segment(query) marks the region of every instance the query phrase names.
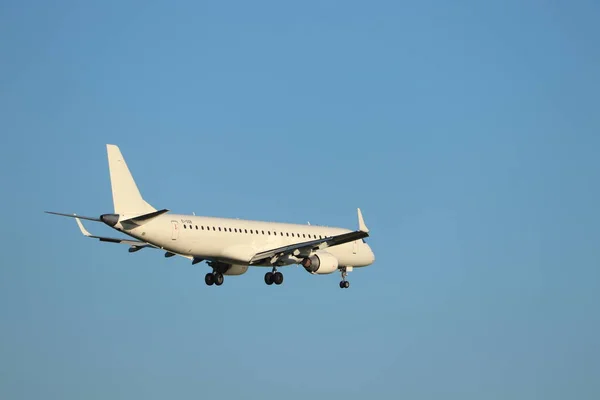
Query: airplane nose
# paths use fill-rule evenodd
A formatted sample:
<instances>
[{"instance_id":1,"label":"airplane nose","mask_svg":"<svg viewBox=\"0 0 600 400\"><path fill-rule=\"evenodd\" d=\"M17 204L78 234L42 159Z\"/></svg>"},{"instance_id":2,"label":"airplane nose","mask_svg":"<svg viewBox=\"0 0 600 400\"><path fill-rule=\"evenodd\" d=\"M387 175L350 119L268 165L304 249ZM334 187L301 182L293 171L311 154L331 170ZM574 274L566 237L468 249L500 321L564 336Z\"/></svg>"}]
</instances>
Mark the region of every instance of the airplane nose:
<instances>
[{"instance_id":1,"label":"airplane nose","mask_svg":"<svg viewBox=\"0 0 600 400\"><path fill-rule=\"evenodd\" d=\"M367 245L368 250L368 254L369 264L372 264L375 260L375 256L371 248Z\"/></svg>"}]
</instances>

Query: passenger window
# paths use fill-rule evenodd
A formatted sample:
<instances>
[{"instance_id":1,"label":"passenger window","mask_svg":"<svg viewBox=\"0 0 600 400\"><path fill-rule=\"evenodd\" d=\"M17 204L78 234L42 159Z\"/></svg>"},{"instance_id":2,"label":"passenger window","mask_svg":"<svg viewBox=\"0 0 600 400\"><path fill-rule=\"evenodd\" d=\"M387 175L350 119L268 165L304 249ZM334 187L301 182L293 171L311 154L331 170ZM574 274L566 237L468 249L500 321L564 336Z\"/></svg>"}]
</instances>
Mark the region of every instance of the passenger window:
<instances>
[{"instance_id":1,"label":"passenger window","mask_svg":"<svg viewBox=\"0 0 600 400\"><path fill-rule=\"evenodd\" d=\"M196 224L195 226L196 230L198 230L198 226Z\"/></svg>"},{"instance_id":2,"label":"passenger window","mask_svg":"<svg viewBox=\"0 0 600 400\"><path fill-rule=\"evenodd\" d=\"M244 231L247 235L248 232L247 229L244 229Z\"/></svg>"},{"instance_id":3,"label":"passenger window","mask_svg":"<svg viewBox=\"0 0 600 400\"><path fill-rule=\"evenodd\" d=\"M221 227L219 227L218 230L221 231Z\"/></svg>"},{"instance_id":4,"label":"passenger window","mask_svg":"<svg viewBox=\"0 0 600 400\"><path fill-rule=\"evenodd\" d=\"M286 232L286 236L289 237L289 233Z\"/></svg>"},{"instance_id":5,"label":"passenger window","mask_svg":"<svg viewBox=\"0 0 600 400\"><path fill-rule=\"evenodd\" d=\"M201 229L204 230L204 226L201 226Z\"/></svg>"},{"instance_id":6,"label":"passenger window","mask_svg":"<svg viewBox=\"0 0 600 400\"><path fill-rule=\"evenodd\" d=\"M306 236L304 233L303 235L304 239Z\"/></svg>"},{"instance_id":7,"label":"passenger window","mask_svg":"<svg viewBox=\"0 0 600 400\"><path fill-rule=\"evenodd\" d=\"M233 229L229 228L229 232L232 232L232 230Z\"/></svg>"},{"instance_id":8,"label":"passenger window","mask_svg":"<svg viewBox=\"0 0 600 400\"><path fill-rule=\"evenodd\" d=\"M272 232L268 231L268 235L271 235L271 233Z\"/></svg>"},{"instance_id":9,"label":"passenger window","mask_svg":"<svg viewBox=\"0 0 600 400\"><path fill-rule=\"evenodd\" d=\"M264 234L264 229L262 232L263 236Z\"/></svg>"}]
</instances>

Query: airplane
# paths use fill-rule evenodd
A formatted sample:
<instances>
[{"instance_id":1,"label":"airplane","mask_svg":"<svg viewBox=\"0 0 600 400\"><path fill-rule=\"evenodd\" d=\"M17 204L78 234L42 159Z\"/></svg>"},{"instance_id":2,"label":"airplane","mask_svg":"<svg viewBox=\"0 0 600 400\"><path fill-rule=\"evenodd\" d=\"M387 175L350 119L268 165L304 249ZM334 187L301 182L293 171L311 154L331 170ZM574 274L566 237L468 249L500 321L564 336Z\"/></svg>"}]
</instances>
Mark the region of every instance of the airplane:
<instances>
[{"instance_id":1,"label":"airplane","mask_svg":"<svg viewBox=\"0 0 600 400\"><path fill-rule=\"evenodd\" d=\"M114 212L93 217L47 211L45 213L74 218L84 236L105 242L129 245L129 252L133 253L146 248L162 250L167 258L177 255L191 260L192 265L205 261L213 270L205 275L206 286L222 286L225 276L243 275L251 266L272 268L264 276L264 282L268 285L281 285L284 278L278 267L300 264L309 273L315 275L329 274L339 271L341 275L340 288L349 288L347 273L358 267L367 267L375 261L374 253L364 239L369 237L369 230L365 224L360 208L358 208L358 230L312 225L307 225L178 214L170 214L168 209L157 210L143 199L118 146L107 144L107 151ZM82 220L100 222L132 238L116 238L91 235L83 225Z\"/></svg>"}]
</instances>

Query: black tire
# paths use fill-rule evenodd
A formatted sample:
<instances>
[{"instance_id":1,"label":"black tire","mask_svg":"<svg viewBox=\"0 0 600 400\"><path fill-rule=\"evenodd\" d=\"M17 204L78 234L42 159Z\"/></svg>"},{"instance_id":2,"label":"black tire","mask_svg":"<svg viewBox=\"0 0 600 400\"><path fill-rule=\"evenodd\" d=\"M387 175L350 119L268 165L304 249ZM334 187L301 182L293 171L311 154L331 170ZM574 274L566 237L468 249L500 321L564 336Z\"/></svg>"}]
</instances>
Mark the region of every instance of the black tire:
<instances>
[{"instance_id":1,"label":"black tire","mask_svg":"<svg viewBox=\"0 0 600 400\"><path fill-rule=\"evenodd\" d=\"M271 272L267 272L265 275L264 280L267 285L272 285L273 283L273 273Z\"/></svg>"},{"instance_id":2,"label":"black tire","mask_svg":"<svg viewBox=\"0 0 600 400\"><path fill-rule=\"evenodd\" d=\"M344 288L349 288L350 284L349 281L345 281L344 286Z\"/></svg>"},{"instance_id":3,"label":"black tire","mask_svg":"<svg viewBox=\"0 0 600 400\"><path fill-rule=\"evenodd\" d=\"M206 285L210 286L214 284L214 275L211 273L207 273L205 277L205 281Z\"/></svg>"},{"instance_id":4,"label":"black tire","mask_svg":"<svg viewBox=\"0 0 600 400\"><path fill-rule=\"evenodd\" d=\"M214 276L215 285L219 286L223 284L224 280L224 277L222 273L215 273Z\"/></svg>"},{"instance_id":5,"label":"black tire","mask_svg":"<svg viewBox=\"0 0 600 400\"><path fill-rule=\"evenodd\" d=\"M345 281L340 281L339 286L339 287L343 289L345 286Z\"/></svg>"},{"instance_id":6,"label":"black tire","mask_svg":"<svg viewBox=\"0 0 600 400\"><path fill-rule=\"evenodd\" d=\"M281 285L283 282L284 278L282 273L280 272L275 272L273 275L273 282L277 285Z\"/></svg>"}]
</instances>

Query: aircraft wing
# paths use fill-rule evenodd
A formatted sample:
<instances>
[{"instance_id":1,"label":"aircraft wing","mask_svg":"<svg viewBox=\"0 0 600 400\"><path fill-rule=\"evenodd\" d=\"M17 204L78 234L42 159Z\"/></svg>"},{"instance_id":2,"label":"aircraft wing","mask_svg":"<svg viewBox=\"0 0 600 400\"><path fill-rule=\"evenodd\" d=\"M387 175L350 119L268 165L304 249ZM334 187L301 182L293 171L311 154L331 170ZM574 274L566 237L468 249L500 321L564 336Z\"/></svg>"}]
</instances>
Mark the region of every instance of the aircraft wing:
<instances>
[{"instance_id":1,"label":"aircraft wing","mask_svg":"<svg viewBox=\"0 0 600 400\"><path fill-rule=\"evenodd\" d=\"M75 219L83 235L87 237L99 239L101 241L105 242L125 244L130 246L129 252L135 252L144 248L149 248L158 249L160 248L149 243L137 240L131 239L114 238L98 236L93 235L88 232L83 225L79 218L80 217L73 216ZM194 264L204 260L199 259L189 256L171 252L167 251L164 256L167 258L176 255L192 260ZM70 214L65 216L71 216Z\"/></svg>"},{"instance_id":2,"label":"aircraft wing","mask_svg":"<svg viewBox=\"0 0 600 400\"><path fill-rule=\"evenodd\" d=\"M269 250L260 252L252 257L250 264L260 264L274 257L280 258L286 255L301 256L306 256L315 251L365 238L369 236L369 231L365 224L361 211L358 209L358 214L359 230L338 235L310 241L298 243Z\"/></svg>"},{"instance_id":3,"label":"aircraft wing","mask_svg":"<svg viewBox=\"0 0 600 400\"><path fill-rule=\"evenodd\" d=\"M130 239L112 238L108 237L96 236L91 234L86 230L78 216L75 219L83 235L87 237L99 239L101 241L113 243L119 243L126 244L132 246L130 252L136 251L146 247L155 248L156 247L148 243L142 241Z\"/></svg>"},{"instance_id":4,"label":"aircraft wing","mask_svg":"<svg viewBox=\"0 0 600 400\"><path fill-rule=\"evenodd\" d=\"M279 258L286 255L294 255L292 256L307 255L318 250L322 250L326 248L339 245L361 239L369 236L367 232L359 231L354 231L330 237L299 243L257 253L251 260L249 264L260 264L261 262L276 256Z\"/></svg>"}]
</instances>

